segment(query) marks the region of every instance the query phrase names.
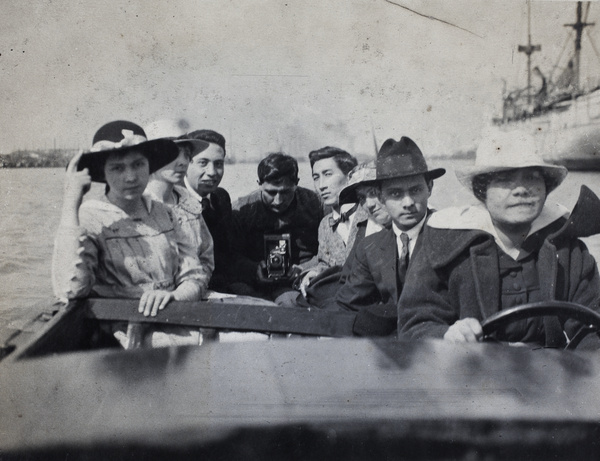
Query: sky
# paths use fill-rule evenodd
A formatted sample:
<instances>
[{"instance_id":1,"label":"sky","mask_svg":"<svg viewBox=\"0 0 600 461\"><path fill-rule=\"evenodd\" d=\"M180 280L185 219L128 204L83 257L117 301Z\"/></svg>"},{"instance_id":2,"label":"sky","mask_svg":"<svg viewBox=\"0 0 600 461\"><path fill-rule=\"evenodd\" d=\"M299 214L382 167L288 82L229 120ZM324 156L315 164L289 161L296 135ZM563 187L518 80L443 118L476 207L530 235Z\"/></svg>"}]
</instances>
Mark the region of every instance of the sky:
<instances>
[{"instance_id":1,"label":"sky","mask_svg":"<svg viewBox=\"0 0 600 461\"><path fill-rule=\"evenodd\" d=\"M330 144L360 156L374 155L374 138L379 146L385 139L409 136L419 144L426 156L442 156L475 146L482 131L500 113L503 90L526 85L526 58L516 47L527 42L527 3L523 0L393 0L399 5L383 0L187 0L153 1L24 0L4 3L0 23L0 89L1 107L0 154L14 150L59 147L89 149L95 131L109 120L127 119L144 126L158 119L185 119L192 129L215 129L227 137L228 153L238 159L256 159L279 149L296 156L306 156L309 151ZM531 2L531 28L533 44L542 44L542 52L533 54L533 63L550 76L564 47L570 52L572 44L565 45L570 30L562 26L575 20L575 2L539 1ZM596 50L584 40L584 53L592 74L600 75ZM599 37L600 3L593 2L588 19L599 23L583 36Z\"/></svg>"}]
</instances>

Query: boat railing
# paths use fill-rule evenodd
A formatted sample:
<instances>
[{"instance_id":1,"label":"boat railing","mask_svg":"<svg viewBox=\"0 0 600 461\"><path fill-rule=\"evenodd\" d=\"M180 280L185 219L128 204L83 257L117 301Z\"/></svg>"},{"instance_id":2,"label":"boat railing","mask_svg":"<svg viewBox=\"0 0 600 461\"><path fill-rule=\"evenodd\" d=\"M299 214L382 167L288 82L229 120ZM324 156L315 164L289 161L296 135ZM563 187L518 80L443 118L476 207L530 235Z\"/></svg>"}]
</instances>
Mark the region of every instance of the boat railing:
<instances>
[{"instance_id":1,"label":"boat railing","mask_svg":"<svg viewBox=\"0 0 600 461\"><path fill-rule=\"evenodd\" d=\"M278 335L293 335L327 337L348 337L353 335L352 329L356 314L351 312L322 310L314 308L294 308L268 304L262 305L212 301L190 302L173 302L156 316L145 316L137 311L138 300L129 299L90 298L75 301L54 310L54 315L45 314L44 318L36 319L29 328L6 339L2 345L3 356L9 361L61 352L68 352L89 348L90 338L97 332L99 322L129 322L145 324L163 324L212 329L229 332L256 332Z\"/></svg>"}]
</instances>

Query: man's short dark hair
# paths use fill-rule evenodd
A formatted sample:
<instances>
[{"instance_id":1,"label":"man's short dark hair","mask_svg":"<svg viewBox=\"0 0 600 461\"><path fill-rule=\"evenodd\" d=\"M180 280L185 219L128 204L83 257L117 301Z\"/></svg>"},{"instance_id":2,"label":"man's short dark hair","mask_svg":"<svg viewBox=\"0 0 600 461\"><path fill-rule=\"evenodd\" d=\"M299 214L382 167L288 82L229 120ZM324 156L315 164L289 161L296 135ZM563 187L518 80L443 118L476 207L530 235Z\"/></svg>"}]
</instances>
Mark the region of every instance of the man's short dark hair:
<instances>
[{"instance_id":1,"label":"man's short dark hair","mask_svg":"<svg viewBox=\"0 0 600 461\"><path fill-rule=\"evenodd\" d=\"M357 159L346 151L336 147L327 146L313 151L309 152L309 157L311 169L317 161L328 158L333 158L340 170L346 175L358 164Z\"/></svg>"},{"instance_id":2,"label":"man's short dark hair","mask_svg":"<svg viewBox=\"0 0 600 461\"><path fill-rule=\"evenodd\" d=\"M207 142L216 144L220 146L226 155L226 149L225 147L226 141L223 135L215 131L206 129L196 130L187 134L187 135L182 136L182 138L202 140Z\"/></svg>"},{"instance_id":3,"label":"man's short dark hair","mask_svg":"<svg viewBox=\"0 0 600 461\"><path fill-rule=\"evenodd\" d=\"M260 185L266 182L277 182L285 178L289 179L292 183L297 184L298 180L298 164L295 158L280 152L270 154L259 163L257 170Z\"/></svg>"}]
</instances>

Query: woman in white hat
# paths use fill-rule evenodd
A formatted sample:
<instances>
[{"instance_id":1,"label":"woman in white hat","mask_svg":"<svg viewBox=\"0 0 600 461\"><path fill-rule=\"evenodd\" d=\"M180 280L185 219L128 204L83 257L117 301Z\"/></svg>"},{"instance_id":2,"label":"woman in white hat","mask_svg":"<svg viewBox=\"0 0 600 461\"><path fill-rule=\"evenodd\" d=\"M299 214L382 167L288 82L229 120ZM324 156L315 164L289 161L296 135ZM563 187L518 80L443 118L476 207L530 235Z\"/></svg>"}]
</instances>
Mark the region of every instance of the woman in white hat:
<instances>
[{"instance_id":1,"label":"woman in white hat","mask_svg":"<svg viewBox=\"0 0 600 461\"><path fill-rule=\"evenodd\" d=\"M213 240L202 214L203 209L202 205L196 198L192 197L186 188L182 185L191 159L208 148L209 143L205 141L196 139L189 139L186 135L186 129L190 128L185 120L177 120L163 119L152 123L144 129L149 140L156 139L171 139L178 147L178 156L172 161L151 174L145 192L155 200L169 205L174 211L183 231L191 240L196 249L203 273L201 283L206 291L214 269L214 249Z\"/></svg>"},{"instance_id":2,"label":"woman in white hat","mask_svg":"<svg viewBox=\"0 0 600 461\"><path fill-rule=\"evenodd\" d=\"M102 126L94 137L92 151L74 156L67 168L62 214L56 241L53 262L53 282L55 294L64 301L89 296L124 298L140 298L138 311L146 316L154 316L172 300L199 300L203 294L202 271L195 249L183 232L170 207L143 195L150 174L176 159L178 152L177 144L165 139L148 141L144 130L133 122L115 121ZM82 202L84 194L89 190L92 181L106 184L106 193L101 199ZM113 332L118 339L123 339L121 330L117 328Z\"/></svg>"},{"instance_id":3,"label":"woman in white hat","mask_svg":"<svg viewBox=\"0 0 600 461\"><path fill-rule=\"evenodd\" d=\"M588 188L582 188L582 195L571 216L564 207L546 200L549 193L559 186L567 174L565 167L546 164L538 154L534 137L520 132L499 133L482 141L477 151L475 166L458 173L457 178L481 201L477 206L443 209L432 216L424 234L423 250L411 263L411 269L399 303L399 330L401 337L416 338L435 337L457 342L473 342L482 339L481 321L501 310L528 303L553 300L573 302L597 309L600 286L597 264L579 238L600 232L597 216L588 211L600 203ZM576 331L576 322L566 323L556 316L521 320L497 332L496 339L511 343L533 343L553 347L563 346Z\"/></svg>"}]
</instances>

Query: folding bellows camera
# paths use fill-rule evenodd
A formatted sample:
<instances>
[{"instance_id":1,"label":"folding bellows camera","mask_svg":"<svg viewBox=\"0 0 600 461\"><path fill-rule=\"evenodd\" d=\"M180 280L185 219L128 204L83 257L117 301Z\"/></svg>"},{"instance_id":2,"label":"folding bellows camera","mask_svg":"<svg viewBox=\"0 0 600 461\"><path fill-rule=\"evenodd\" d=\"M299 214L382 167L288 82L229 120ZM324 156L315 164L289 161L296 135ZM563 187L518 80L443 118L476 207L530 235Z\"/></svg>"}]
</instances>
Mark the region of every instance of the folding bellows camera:
<instances>
[{"instance_id":1,"label":"folding bellows camera","mask_svg":"<svg viewBox=\"0 0 600 461\"><path fill-rule=\"evenodd\" d=\"M291 236L288 232L281 234L265 234L264 236L265 258L268 277L274 279L284 278L286 276L291 265Z\"/></svg>"}]
</instances>

